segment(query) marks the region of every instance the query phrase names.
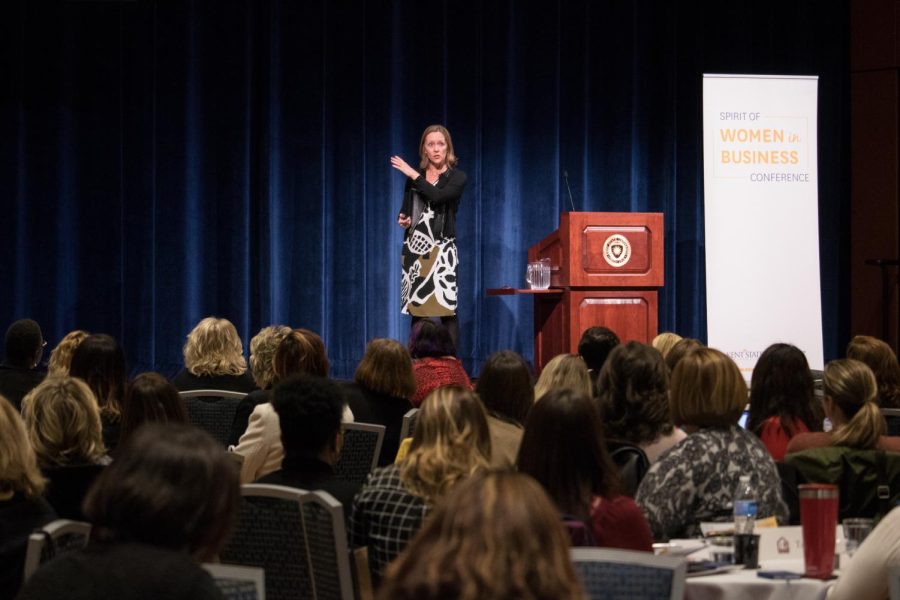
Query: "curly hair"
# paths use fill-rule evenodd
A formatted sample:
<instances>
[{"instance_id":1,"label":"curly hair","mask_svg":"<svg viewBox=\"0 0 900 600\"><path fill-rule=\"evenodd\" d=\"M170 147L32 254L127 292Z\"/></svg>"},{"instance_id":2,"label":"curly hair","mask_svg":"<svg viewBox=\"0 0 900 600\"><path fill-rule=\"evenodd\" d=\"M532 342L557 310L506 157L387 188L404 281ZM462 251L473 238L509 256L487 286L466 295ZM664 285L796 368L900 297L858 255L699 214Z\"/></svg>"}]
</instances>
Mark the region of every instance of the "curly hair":
<instances>
[{"instance_id":1,"label":"curly hair","mask_svg":"<svg viewBox=\"0 0 900 600\"><path fill-rule=\"evenodd\" d=\"M362 386L377 393L386 394L393 397L409 399L415 392L416 384L409 352L401 343L392 339L378 338L370 341L367 346L364 355L354 373L354 380Z\"/></svg>"},{"instance_id":2,"label":"curly hair","mask_svg":"<svg viewBox=\"0 0 900 600\"><path fill-rule=\"evenodd\" d=\"M607 437L630 442L636 445L650 444L662 436L671 434L674 428L671 418L668 394L668 370L660 353L652 347L633 341L617 347L611 352L598 378L597 386L598 398Z\"/></svg>"},{"instance_id":3,"label":"curly hair","mask_svg":"<svg viewBox=\"0 0 900 600\"><path fill-rule=\"evenodd\" d=\"M0 495L21 494L29 498L39 497L44 489L46 481L38 467L36 456L27 434L26 428L21 416L12 404L0 395Z\"/></svg>"},{"instance_id":4,"label":"curly hair","mask_svg":"<svg viewBox=\"0 0 900 600\"><path fill-rule=\"evenodd\" d=\"M473 476L455 488L436 509L404 551L389 567L377 598L381 600L435 600L449 598L461 600L504 600L510 598L521 600L581 600L586 598L569 557L569 543L558 514L540 486L527 475L509 472L490 472Z\"/></svg>"},{"instance_id":5,"label":"curly hair","mask_svg":"<svg viewBox=\"0 0 900 600\"><path fill-rule=\"evenodd\" d=\"M274 356L279 344L292 330L287 325L273 325L262 328L250 341L250 368L255 382L261 390L269 389L275 381L274 364Z\"/></svg>"},{"instance_id":6,"label":"curly hair","mask_svg":"<svg viewBox=\"0 0 900 600\"><path fill-rule=\"evenodd\" d=\"M750 392L750 409L747 424L747 429L759 435L767 419L773 416L778 416L782 427L787 431L793 431L797 420L801 422L811 431L820 430L821 426L817 425L814 413L814 382L806 357L800 349L790 344L776 343L768 347L759 358L752 374Z\"/></svg>"},{"instance_id":7,"label":"curly hair","mask_svg":"<svg viewBox=\"0 0 900 600\"><path fill-rule=\"evenodd\" d=\"M68 376L71 364L72 356L75 350L90 334L82 330L74 330L65 335L51 352L48 364L48 376Z\"/></svg>"},{"instance_id":8,"label":"curly hair","mask_svg":"<svg viewBox=\"0 0 900 600\"><path fill-rule=\"evenodd\" d=\"M46 379L23 398L22 413L30 439L40 464L46 467L95 462L107 453L103 441L100 414L94 394L82 380L74 377L55 377Z\"/></svg>"},{"instance_id":9,"label":"curly hair","mask_svg":"<svg viewBox=\"0 0 900 600\"><path fill-rule=\"evenodd\" d=\"M486 414L482 404L475 393L458 386L444 386L433 391L422 403L409 453L400 466L400 479L410 492L420 497L428 504L433 504L458 482L476 471L488 468L491 454L491 444Z\"/></svg>"},{"instance_id":10,"label":"curly hair","mask_svg":"<svg viewBox=\"0 0 900 600\"><path fill-rule=\"evenodd\" d=\"M206 317L197 324L187 337L183 350L185 366L189 372L197 376L241 375L248 369L243 354L242 343L234 325L228 319L213 317Z\"/></svg>"},{"instance_id":11,"label":"curly hair","mask_svg":"<svg viewBox=\"0 0 900 600\"><path fill-rule=\"evenodd\" d=\"M593 396L593 385L586 364L580 355L570 354L560 354L549 361L544 367L535 386L534 393L536 403L545 394L551 390L564 388L571 389L579 393L583 393L589 397Z\"/></svg>"},{"instance_id":12,"label":"curly hair","mask_svg":"<svg viewBox=\"0 0 900 600\"><path fill-rule=\"evenodd\" d=\"M857 335L849 343L846 350L847 358L858 360L868 365L875 375L878 387L879 399L880 406L884 408L900 408L900 364L893 350L887 343L874 337Z\"/></svg>"}]
</instances>

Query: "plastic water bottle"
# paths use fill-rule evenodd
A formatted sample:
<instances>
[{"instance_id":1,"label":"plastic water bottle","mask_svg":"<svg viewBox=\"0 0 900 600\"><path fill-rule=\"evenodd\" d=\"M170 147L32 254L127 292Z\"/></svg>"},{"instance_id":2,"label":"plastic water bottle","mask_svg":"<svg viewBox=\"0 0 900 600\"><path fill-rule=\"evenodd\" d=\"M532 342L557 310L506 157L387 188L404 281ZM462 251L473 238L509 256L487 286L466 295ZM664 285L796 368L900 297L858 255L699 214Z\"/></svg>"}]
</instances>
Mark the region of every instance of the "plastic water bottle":
<instances>
[{"instance_id":1,"label":"plastic water bottle","mask_svg":"<svg viewBox=\"0 0 900 600\"><path fill-rule=\"evenodd\" d=\"M754 489L750 482L750 476L744 475L740 477L739 482L734 494L733 506L734 524L734 531L735 535L742 534L752 534L758 513L758 502Z\"/></svg>"}]
</instances>

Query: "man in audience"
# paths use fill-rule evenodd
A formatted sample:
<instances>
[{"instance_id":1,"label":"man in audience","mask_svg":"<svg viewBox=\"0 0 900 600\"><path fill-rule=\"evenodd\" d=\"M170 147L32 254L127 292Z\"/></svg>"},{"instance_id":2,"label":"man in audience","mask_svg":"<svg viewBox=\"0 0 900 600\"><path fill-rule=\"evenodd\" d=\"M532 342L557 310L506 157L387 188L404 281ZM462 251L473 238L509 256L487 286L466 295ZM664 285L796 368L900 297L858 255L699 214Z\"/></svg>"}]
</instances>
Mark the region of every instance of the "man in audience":
<instances>
[{"instance_id":1,"label":"man in audience","mask_svg":"<svg viewBox=\"0 0 900 600\"><path fill-rule=\"evenodd\" d=\"M45 373L37 368L46 345L39 324L33 320L29 319L21 319L14 322L8 329L5 336L5 360L0 365L0 394L7 398L20 411L23 397L41 382L45 378Z\"/></svg>"},{"instance_id":2,"label":"man in audience","mask_svg":"<svg viewBox=\"0 0 900 600\"><path fill-rule=\"evenodd\" d=\"M323 490L329 493L345 506L345 515L349 515L353 499L360 485L338 478L332 468L339 458L343 439L341 424L345 401L341 387L336 383L325 378L309 375L300 375L287 378L275 387L271 402L280 422L282 444L285 455L280 469L259 479L258 483L282 485L309 490Z\"/></svg>"},{"instance_id":3,"label":"man in audience","mask_svg":"<svg viewBox=\"0 0 900 600\"><path fill-rule=\"evenodd\" d=\"M609 354L620 342L617 334L605 326L593 326L584 331L578 345L578 351L588 368L592 384L596 383L599 373Z\"/></svg>"}]
</instances>

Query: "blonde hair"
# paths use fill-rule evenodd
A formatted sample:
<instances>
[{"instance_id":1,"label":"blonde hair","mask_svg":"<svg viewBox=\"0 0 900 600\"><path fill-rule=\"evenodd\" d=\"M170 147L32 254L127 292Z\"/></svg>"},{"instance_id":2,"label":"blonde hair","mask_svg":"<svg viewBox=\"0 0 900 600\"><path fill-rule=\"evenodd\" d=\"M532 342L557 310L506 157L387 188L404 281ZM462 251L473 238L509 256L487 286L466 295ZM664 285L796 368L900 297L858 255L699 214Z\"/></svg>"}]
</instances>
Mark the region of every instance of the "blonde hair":
<instances>
[{"instance_id":1,"label":"blonde hair","mask_svg":"<svg viewBox=\"0 0 900 600\"><path fill-rule=\"evenodd\" d=\"M425 149L425 144L426 138L429 134L437 132L443 135L447 146L446 153L446 164L450 167L456 166L458 160L455 154L453 143L449 131L442 125L437 124L426 127L421 137L419 146L420 164L420 168L424 169L428 167L429 163Z\"/></svg>"},{"instance_id":2,"label":"blonde hair","mask_svg":"<svg viewBox=\"0 0 900 600\"><path fill-rule=\"evenodd\" d=\"M183 349L185 367L195 376L241 375L246 371L247 367L243 354L242 342L233 324L225 318L207 317L200 321L190 333Z\"/></svg>"},{"instance_id":3,"label":"blonde hair","mask_svg":"<svg viewBox=\"0 0 900 600\"><path fill-rule=\"evenodd\" d=\"M0 495L20 493L29 498L40 496L44 489L46 481L38 468L36 456L27 434L24 422L15 407L1 395L0 398Z\"/></svg>"},{"instance_id":4,"label":"blonde hair","mask_svg":"<svg viewBox=\"0 0 900 600\"><path fill-rule=\"evenodd\" d=\"M44 380L23 399L22 412L28 434L40 464L45 467L58 466L82 462L94 462L106 454L102 436L100 413L96 398L91 390L82 380L72 377L52 377Z\"/></svg>"},{"instance_id":5,"label":"blonde hair","mask_svg":"<svg viewBox=\"0 0 900 600\"><path fill-rule=\"evenodd\" d=\"M877 405L877 383L873 372L865 363L852 359L840 359L829 362L824 369L823 384L825 396L831 399L847 421L835 430L832 436L832 445L864 449L875 448L886 429L886 423Z\"/></svg>"},{"instance_id":6,"label":"blonde hair","mask_svg":"<svg viewBox=\"0 0 900 600\"><path fill-rule=\"evenodd\" d=\"M673 372L670 387L670 398L673 421L677 425L690 425L700 427L724 427L736 424L748 401L747 387L738 367L731 358L716 349L708 348L698 348L685 355L678 363Z\"/></svg>"},{"instance_id":7,"label":"blonde hair","mask_svg":"<svg viewBox=\"0 0 900 600\"><path fill-rule=\"evenodd\" d=\"M281 341L293 330L289 327L284 325L273 325L262 328L250 341L250 368L254 380L260 389L269 389L275 380L274 365L274 359L275 353Z\"/></svg>"},{"instance_id":8,"label":"blonde hair","mask_svg":"<svg viewBox=\"0 0 900 600\"><path fill-rule=\"evenodd\" d=\"M386 394L393 397L409 399L415 391L416 385L410 354L406 347L396 340L385 338L375 338L368 343L365 353L354 374L354 380L366 388L377 393Z\"/></svg>"},{"instance_id":9,"label":"blonde hair","mask_svg":"<svg viewBox=\"0 0 900 600\"><path fill-rule=\"evenodd\" d=\"M409 453L400 468L401 480L410 492L422 498L426 503L433 504L459 481L477 471L488 468L491 454L491 444L486 414L482 404L475 393L458 386L445 386L435 390L425 399L421 407Z\"/></svg>"},{"instance_id":10,"label":"blonde hair","mask_svg":"<svg viewBox=\"0 0 900 600\"><path fill-rule=\"evenodd\" d=\"M555 507L539 484L527 475L513 472L490 472L476 474L455 488L436 509L399 557L390 565L377 597L381 600L428 600L451 597L460 600L504 600L510 598L522 600L579 600L585 598L569 554L569 540Z\"/></svg>"},{"instance_id":11,"label":"blonde hair","mask_svg":"<svg viewBox=\"0 0 900 600\"><path fill-rule=\"evenodd\" d=\"M534 391L535 401L539 401L544 394L554 389L569 389L592 398L594 394L589 372L585 363L581 356L573 354L560 354L553 358L545 365L535 386Z\"/></svg>"},{"instance_id":12,"label":"blonde hair","mask_svg":"<svg viewBox=\"0 0 900 600\"><path fill-rule=\"evenodd\" d=\"M846 350L847 358L858 360L869 366L872 370L875 376L878 388L878 404L884 408L900 408L900 364L892 348L882 340L869 336L856 335L849 343Z\"/></svg>"},{"instance_id":13,"label":"blonde hair","mask_svg":"<svg viewBox=\"0 0 900 600\"><path fill-rule=\"evenodd\" d=\"M680 341L683 339L682 336L672 332L664 332L659 334L653 339L651 344L653 348L657 349L664 358L668 355L669 351Z\"/></svg>"},{"instance_id":14,"label":"blonde hair","mask_svg":"<svg viewBox=\"0 0 900 600\"><path fill-rule=\"evenodd\" d=\"M65 335L52 351L48 363L48 376L68 376L73 354L75 350L90 334L82 330L74 330Z\"/></svg>"}]
</instances>

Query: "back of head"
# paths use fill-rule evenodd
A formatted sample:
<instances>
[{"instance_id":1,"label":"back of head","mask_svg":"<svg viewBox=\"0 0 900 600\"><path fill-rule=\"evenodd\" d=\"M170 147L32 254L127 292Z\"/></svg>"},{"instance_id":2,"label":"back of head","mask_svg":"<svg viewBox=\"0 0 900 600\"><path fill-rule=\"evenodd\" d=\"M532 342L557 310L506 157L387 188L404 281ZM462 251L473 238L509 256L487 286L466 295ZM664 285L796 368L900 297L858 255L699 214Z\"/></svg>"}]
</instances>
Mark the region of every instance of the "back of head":
<instances>
[{"instance_id":1,"label":"back of head","mask_svg":"<svg viewBox=\"0 0 900 600\"><path fill-rule=\"evenodd\" d=\"M29 439L22 418L14 406L0 395L0 496L11 494L20 494L28 498L40 496L44 489L45 481L38 467L36 457Z\"/></svg>"},{"instance_id":2,"label":"back of head","mask_svg":"<svg viewBox=\"0 0 900 600\"><path fill-rule=\"evenodd\" d=\"M102 436L102 429L99 410L93 392L82 380L71 377L46 378L23 399L22 412L31 442L41 465L47 467L89 463L94 462L106 454Z\"/></svg>"},{"instance_id":3,"label":"back of head","mask_svg":"<svg viewBox=\"0 0 900 600\"><path fill-rule=\"evenodd\" d=\"M199 376L242 375L246 370L246 362L243 356L243 347L235 326L227 318L207 317L200 321L190 333L183 349L185 366L192 374Z\"/></svg>"},{"instance_id":4,"label":"back of head","mask_svg":"<svg viewBox=\"0 0 900 600\"><path fill-rule=\"evenodd\" d=\"M665 357L665 361L670 373L673 373L675 368L680 360L686 355L694 350L706 347L699 340L692 338L683 338L674 344Z\"/></svg>"},{"instance_id":5,"label":"back of head","mask_svg":"<svg viewBox=\"0 0 900 600\"><path fill-rule=\"evenodd\" d=\"M114 338L105 334L92 334L85 338L73 353L70 369L70 376L82 379L91 388L104 415L116 419L120 418L127 380L127 372L124 352Z\"/></svg>"},{"instance_id":6,"label":"back of head","mask_svg":"<svg viewBox=\"0 0 900 600\"><path fill-rule=\"evenodd\" d=\"M663 332L654 337L651 343L651 346L660 352L664 360L675 344L682 340L682 336L672 332Z\"/></svg>"},{"instance_id":7,"label":"back of head","mask_svg":"<svg viewBox=\"0 0 900 600\"><path fill-rule=\"evenodd\" d=\"M474 392L457 386L446 386L434 390L424 401L420 409L409 453L401 466L401 479L409 490L429 503L433 503L442 496L460 480L481 469L487 468L491 457L490 435L483 405Z\"/></svg>"},{"instance_id":8,"label":"back of head","mask_svg":"<svg viewBox=\"0 0 900 600\"><path fill-rule=\"evenodd\" d=\"M448 330L444 325L428 319L421 319L413 325L410 334L408 346L411 357L415 359L430 357L456 356L456 349Z\"/></svg>"},{"instance_id":9,"label":"back of head","mask_svg":"<svg viewBox=\"0 0 900 600\"><path fill-rule=\"evenodd\" d=\"M238 469L223 448L206 433L189 425L151 423L140 428L121 446L115 461L98 477L84 501L84 512L93 525L92 537L102 541L122 540L187 551L200 560L209 560L220 550L232 526L239 500Z\"/></svg>"},{"instance_id":10,"label":"back of head","mask_svg":"<svg viewBox=\"0 0 900 600\"><path fill-rule=\"evenodd\" d=\"M832 442L834 446L845 446L862 449L876 447L880 438L886 431L886 423L877 405L877 384L873 372L865 363L852 359L839 359L828 363L824 369L823 384L826 401L831 400L841 412L846 422L833 433Z\"/></svg>"},{"instance_id":11,"label":"back of head","mask_svg":"<svg viewBox=\"0 0 900 600\"><path fill-rule=\"evenodd\" d=\"M814 392L814 382L804 353L792 344L777 343L767 347L758 360L752 374L750 394L750 412L747 426L749 430L759 434L765 421L770 417L777 416L785 430L794 427L793 422L800 421L810 430L817 429L813 412Z\"/></svg>"},{"instance_id":12,"label":"back of head","mask_svg":"<svg viewBox=\"0 0 900 600\"><path fill-rule=\"evenodd\" d=\"M700 348L687 353L678 363L672 375L670 393L673 420L676 425L694 426L699 428L710 427L725 427L737 424L747 402L747 387L739 369L732 359L716 349L708 348Z\"/></svg>"},{"instance_id":13,"label":"back of head","mask_svg":"<svg viewBox=\"0 0 900 600\"><path fill-rule=\"evenodd\" d=\"M585 363L595 379L606 360L609 354L620 342L618 336L611 330L602 326L593 326L584 331L578 345L578 354L583 358Z\"/></svg>"},{"instance_id":14,"label":"back of head","mask_svg":"<svg viewBox=\"0 0 900 600\"><path fill-rule=\"evenodd\" d=\"M279 418L281 437L286 459L301 458L316 458L334 442L336 434L340 431L343 408L345 402L342 389L339 385L325 378L309 375L294 375L280 382L273 390L271 403Z\"/></svg>"},{"instance_id":15,"label":"back of head","mask_svg":"<svg viewBox=\"0 0 900 600\"><path fill-rule=\"evenodd\" d=\"M885 408L900 408L900 364L892 348L885 342L876 338L868 336L855 336L847 346L847 358L858 360L868 365L875 375L878 386L879 404Z\"/></svg>"},{"instance_id":16,"label":"back of head","mask_svg":"<svg viewBox=\"0 0 900 600\"><path fill-rule=\"evenodd\" d=\"M153 372L141 373L129 384L126 393L122 416L122 423L120 440L124 440L142 425L147 422L167 422L188 423L188 416L184 401L173 384L161 375Z\"/></svg>"},{"instance_id":17,"label":"back of head","mask_svg":"<svg viewBox=\"0 0 900 600\"><path fill-rule=\"evenodd\" d=\"M255 382L260 389L269 389L275 381L274 366L274 356L280 342L293 330L285 325L273 325L262 328L252 339L250 343L250 357L249 361L252 374Z\"/></svg>"},{"instance_id":18,"label":"back of head","mask_svg":"<svg viewBox=\"0 0 900 600\"><path fill-rule=\"evenodd\" d=\"M541 487L526 475L508 472L494 472L475 475L459 485L438 506L405 550L389 568L378 595L380 599L434 600L448 598L464 600L504 600L510 598L528 598L539 600L584 598L569 556L569 542L557 513Z\"/></svg>"},{"instance_id":19,"label":"back of head","mask_svg":"<svg viewBox=\"0 0 900 600\"><path fill-rule=\"evenodd\" d=\"M614 348L599 375L596 387L607 435L612 438L627 441L637 445L648 444L673 431L668 396L668 370L660 353L651 347L635 341Z\"/></svg>"},{"instance_id":20,"label":"back of head","mask_svg":"<svg viewBox=\"0 0 900 600\"><path fill-rule=\"evenodd\" d=\"M411 358L407 349L398 341L386 338L372 339L368 344L364 355L356 369L354 376L355 381L361 386L374 392L398 398L410 399L415 390L415 379L413 374Z\"/></svg>"},{"instance_id":21,"label":"back of head","mask_svg":"<svg viewBox=\"0 0 900 600\"><path fill-rule=\"evenodd\" d=\"M527 414L534 402L534 386L531 372L526 362L518 353L507 350L494 353L488 359L483 367L476 384L476 391L489 413L498 417L508 419L520 424L524 424Z\"/></svg>"},{"instance_id":22,"label":"back of head","mask_svg":"<svg viewBox=\"0 0 900 600\"><path fill-rule=\"evenodd\" d=\"M44 342L40 327L36 321L29 319L20 319L11 324L5 333L5 362L12 366L29 369L35 367L38 361Z\"/></svg>"},{"instance_id":23,"label":"back of head","mask_svg":"<svg viewBox=\"0 0 900 600\"><path fill-rule=\"evenodd\" d=\"M273 367L276 383L292 375L305 374L327 377L329 375L330 367L324 342L318 334L307 329L299 328L292 331L281 340L275 352L273 363Z\"/></svg>"},{"instance_id":24,"label":"back of head","mask_svg":"<svg viewBox=\"0 0 900 600\"><path fill-rule=\"evenodd\" d=\"M593 387L586 364L580 355L560 354L549 361L544 367L535 386L535 400L539 401L547 392L557 389L569 389L589 396L593 396Z\"/></svg>"},{"instance_id":25,"label":"back of head","mask_svg":"<svg viewBox=\"0 0 900 600\"><path fill-rule=\"evenodd\" d=\"M70 373L70 365L75 349L88 337L89 333L82 330L73 330L67 334L63 338L52 351L48 363L48 376L68 376Z\"/></svg>"},{"instance_id":26,"label":"back of head","mask_svg":"<svg viewBox=\"0 0 900 600\"><path fill-rule=\"evenodd\" d=\"M618 472L607 451L599 412L593 400L585 394L566 389L550 391L532 408L527 420L517 460L518 470L534 477L544 488L556 504L560 512L586 518L592 498L596 496L611 497L618 492Z\"/></svg>"}]
</instances>

